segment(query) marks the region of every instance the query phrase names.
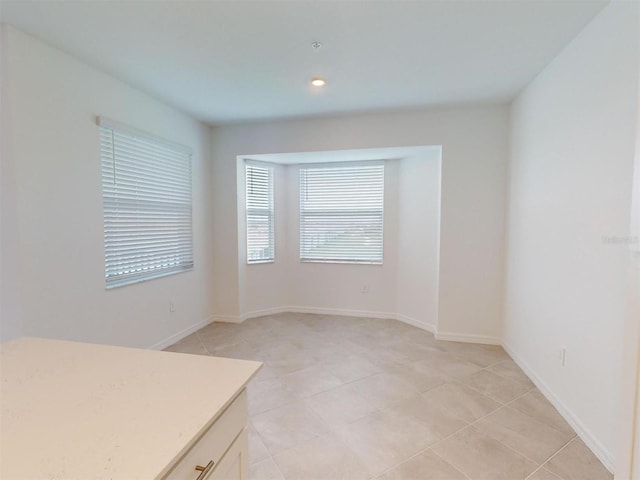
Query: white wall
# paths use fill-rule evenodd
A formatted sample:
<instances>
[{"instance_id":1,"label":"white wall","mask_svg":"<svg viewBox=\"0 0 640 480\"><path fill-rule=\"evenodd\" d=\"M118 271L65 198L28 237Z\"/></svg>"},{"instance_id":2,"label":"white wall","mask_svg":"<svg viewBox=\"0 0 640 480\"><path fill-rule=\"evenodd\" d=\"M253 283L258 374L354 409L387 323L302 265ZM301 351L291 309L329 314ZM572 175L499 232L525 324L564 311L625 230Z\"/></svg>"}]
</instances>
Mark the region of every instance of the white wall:
<instances>
[{"instance_id":1,"label":"white wall","mask_svg":"<svg viewBox=\"0 0 640 480\"><path fill-rule=\"evenodd\" d=\"M385 167L383 253L383 265L361 265L303 262L299 262L299 166L289 166L287 214L289 221L288 241L289 247L287 252L290 298L290 305L303 308L316 308L328 310L346 310L358 312L386 313L395 312L396 296L397 242L398 180L399 160L386 161ZM367 294L361 291L364 284L369 288Z\"/></svg>"},{"instance_id":2,"label":"white wall","mask_svg":"<svg viewBox=\"0 0 640 480\"><path fill-rule=\"evenodd\" d=\"M429 326L433 332L437 326L440 222L440 197L441 163L440 151L428 158L410 157L400 161L398 220L398 255L396 312L403 316Z\"/></svg>"},{"instance_id":3,"label":"white wall","mask_svg":"<svg viewBox=\"0 0 640 480\"><path fill-rule=\"evenodd\" d=\"M521 94L511 107L511 155L504 341L510 352L529 372L605 464L612 468L616 434L616 412L619 402L626 273L629 263L628 249L623 243L605 244L602 237L627 237L629 230L638 76L637 2L614 2L603 10ZM566 364L563 368L557 359L561 346L566 347Z\"/></svg>"},{"instance_id":4,"label":"white wall","mask_svg":"<svg viewBox=\"0 0 640 480\"><path fill-rule=\"evenodd\" d=\"M630 254L632 258L632 268L629 268L628 276L622 353L621 390L621 401L619 405L618 436L618 446L616 454L615 480L640 479L640 74L638 80L638 90L639 94L636 100L637 107L633 194L631 213L631 238L636 241L630 243ZM637 35L640 42L640 28ZM640 8L637 13L640 21Z\"/></svg>"},{"instance_id":5,"label":"white wall","mask_svg":"<svg viewBox=\"0 0 640 480\"><path fill-rule=\"evenodd\" d=\"M238 181L237 186L239 193L238 199L239 245L238 268L241 279L238 286L240 298L239 310L240 314L266 311L279 308L290 304L289 251L289 218L287 214L288 206L288 168L283 165L273 165L274 171L274 182L275 258L273 263L246 265L246 213L244 200L245 196L245 164L243 159L238 159Z\"/></svg>"},{"instance_id":6,"label":"white wall","mask_svg":"<svg viewBox=\"0 0 640 480\"><path fill-rule=\"evenodd\" d=\"M238 197L239 277L240 315L255 316L271 310L294 309L308 309L345 310L361 312L383 313L394 312L396 303L397 211L398 160L388 162L385 171L384 265L362 265L307 263L299 261L299 165L274 165L275 241L276 254L274 263L246 265L246 256L244 199L245 195L244 160L238 159ZM371 290L364 295L360 290L365 283Z\"/></svg>"},{"instance_id":7,"label":"white wall","mask_svg":"<svg viewBox=\"0 0 640 480\"><path fill-rule=\"evenodd\" d=\"M19 283L19 271L17 259L17 224L15 198L15 177L14 164L8 148L7 138L9 133L8 114L9 102L6 73L7 39L7 33L4 27L0 25L0 88L0 342L19 337L22 333L19 304L17 300L17 287Z\"/></svg>"},{"instance_id":8,"label":"white wall","mask_svg":"<svg viewBox=\"0 0 640 480\"><path fill-rule=\"evenodd\" d=\"M502 311L504 210L508 107L488 105L475 107L348 116L307 120L297 120L218 127L213 129L213 213L216 230L214 241L215 286L214 291L216 316L231 318L244 314L244 299L240 299L239 286L243 273L239 272L237 196L236 156L241 155L426 145L442 145L442 181L441 248L438 309L439 328L457 338L499 342ZM375 295L369 294L363 303L354 303L354 308L372 310L384 307L375 303ZM359 292L363 277L355 281L359 293L338 301L361 302L363 297Z\"/></svg>"},{"instance_id":9,"label":"white wall","mask_svg":"<svg viewBox=\"0 0 640 480\"><path fill-rule=\"evenodd\" d=\"M24 334L29 335L144 347L154 345L209 318L211 314L211 259L212 225L210 217L210 128L109 76L11 27L6 27L5 63L3 72L4 98L10 100L6 111L8 123L3 125L3 134L14 168L15 195L8 200L17 213L17 228L11 234L11 240L19 239L17 257L20 274L18 292ZM132 126L192 147L195 152L193 159L194 271L105 291L101 184L98 133L95 115L103 115ZM177 305L174 313L168 312L170 299ZM3 282L3 297L7 287Z\"/></svg>"},{"instance_id":10,"label":"white wall","mask_svg":"<svg viewBox=\"0 0 640 480\"><path fill-rule=\"evenodd\" d=\"M239 278L240 316L249 317L280 310L328 312L395 317L434 331L437 319L440 199L440 161L441 149L437 147L420 147L421 152L386 161L385 178L384 260L382 265L363 265L299 262L299 165L282 165L274 164L276 239L276 257L273 263L246 265L246 247L244 158L238 160L238 196ZM327 152L325 161L337 152Z\"/></svg>"}]
</instances>

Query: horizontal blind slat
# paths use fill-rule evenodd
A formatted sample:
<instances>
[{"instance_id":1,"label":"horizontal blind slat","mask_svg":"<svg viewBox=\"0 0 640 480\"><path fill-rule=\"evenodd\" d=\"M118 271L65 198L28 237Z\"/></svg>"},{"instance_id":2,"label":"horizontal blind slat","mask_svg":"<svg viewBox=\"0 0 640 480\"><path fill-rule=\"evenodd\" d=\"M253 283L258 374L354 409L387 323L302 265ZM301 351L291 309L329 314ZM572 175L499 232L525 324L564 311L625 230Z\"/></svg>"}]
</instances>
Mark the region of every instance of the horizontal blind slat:
<instances>
[{"instance_id":1,"label":"horizontal blind slat","mask_svg":"<svg viewBox=\"0 0 640 480\"><path fill-rule=\"evenodd\" d=\"M273 178L274 172L273 167L245 164L246 208L246 219L247 233L246 237L247 247L247 259L248 263L271 261L275 259L275 252Z\"/></svg>"},{"instance_id":2,"label":"horizontal blind slat","mask_svg":"<svg viewBox=\"0 0 640 480\"><path fill-rule=\"evenodd\" d=\"M383 255L384 165L305 167L300 168L300 259L306 261L350 262L355 263L382 263Z\"/></svg>"},{"instance_id":3,"label":"horizontal blind slat","mask_svg":"<svg viewBox=\"0 0 640 480\"><path fill-rule=\"evenodd\" d=\"M105 126L100 126L100 149L104 220L105 264L105 277L107 286L116 286L193 268L191 155L158 142Z\"/></svg>"}]
</instances>

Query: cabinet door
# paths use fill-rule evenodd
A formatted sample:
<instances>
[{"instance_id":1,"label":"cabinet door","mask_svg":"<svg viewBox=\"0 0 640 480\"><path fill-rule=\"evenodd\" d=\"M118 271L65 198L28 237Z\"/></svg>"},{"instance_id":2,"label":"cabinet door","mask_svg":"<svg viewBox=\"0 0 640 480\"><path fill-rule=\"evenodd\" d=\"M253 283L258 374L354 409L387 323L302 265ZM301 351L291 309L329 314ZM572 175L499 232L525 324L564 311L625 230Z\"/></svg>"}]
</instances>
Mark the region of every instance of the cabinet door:
<instances>
[{"instance_id":1,"label":"cabinet door","mask_svg":"<svg viewBox=\"0 0 640 480\"><path fill-rule=\"evenodd\" d=\"M243 390L238 396L213 424L164 478L164 480L203 480L211 477L212 472L217 471L223 458L230 450L232 444L238 440L238 436L243 430L247 423L247 392Z\"/></svg>"},{"instance_id":2,"label":"cabinet door","mask_svg":"<svg viewBox=\"0 0 640 480\"><path fill-rule=\"evenodd\" d=\"M220 461L218 465L207 478L207 480L248 480L248 430L245 428L236 439Z\"/></svg>"}]
</instances>

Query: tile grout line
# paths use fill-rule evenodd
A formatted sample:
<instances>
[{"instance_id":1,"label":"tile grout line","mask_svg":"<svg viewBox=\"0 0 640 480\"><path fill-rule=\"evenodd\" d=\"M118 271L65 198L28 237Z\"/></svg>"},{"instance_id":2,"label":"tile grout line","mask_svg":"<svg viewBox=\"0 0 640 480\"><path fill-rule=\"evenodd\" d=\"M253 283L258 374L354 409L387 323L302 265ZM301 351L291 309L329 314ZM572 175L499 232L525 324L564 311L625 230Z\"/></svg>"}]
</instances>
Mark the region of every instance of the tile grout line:
<instances>
[{"instance_id":1,"label":"tile grout line","mask_svg":"<svg viewBox=\"0 0 640 480\"><path fill-rule=\"evenodd\" d=\"M556 456L578 437L576 433L570 440L569 440L560 448L553 454L543 462L543 466L544 465L554 458Z\"/></svg>"},{"instance_id":2,"label":"tile grout line","mask_svg":"<svg viewBox=\"0 0 640 480\"><path fill-rule=\"evenodd\" d=\"M439 440L428 447L428 449L432 449L433 453L446 462L446 460L439 455L432 448L442 443L466 429L470 427L477 428L475 424L488 417L500 410L507 407L509 403L511 403L520 398L530 393L531 390L515 398L506 404L501 403L500 407L476 419L472 422L468 422L465 426L445 437ZM483 435L497 442L517 455L538 465L538 462L533 460L521 453L517 451L500 441L486 434L480 430L477 430ZM543 466L551 457L539 464L539 465L533 473ZM446 406L442 406L448 411L453 414ZM573 438L566 443L571 441ZM563 446L560 450L565 447Z\"/></svg>"},{"instance_id":3,"label":"tile grout line","mask_svg":"<svg viewBox=\"0 0 640 480\"><path fill-rule=\"evenodd\" d=\"M526 387L527 385L520 381L506 376L498 372L489 369L490 368L501 363L509 361L515 363L510 357L509 359L501 361L483 368L486 371L494 374L508 381L513 382ZM532 389L536 388L530 378L523 372L522 372L532 386L531 390ZM521 371L519 367L517 368Z\"/></svg>"},{"instance_id":4,"label":"tile grout line","mask_svg":"<svg viewBox=\"0 0 640 480\"><path fill-rule=\"evenodd\" d=\"M273 464L280 475L281 475L282 479L287 480L285 476L282 472L274 457L270 452L269 455L266 457L256 462L250 463L249 466L249 470L251 470L251 466L270 460ZM250 476L248 474L247 476L247 480L252 480Z\"/></svg>"},{"instance_id":5,"label":"tile grout line","mask_svg":"<svg viewBox=\"0 0 640 480\"><path fill-rule=\"evenodd\" d=\"M284 405L292 403L296 401L301 401L309 399L314 396L332 391L345 386L353 384L357 382L378 375L386 373L384 372L377 372L360 378L348 381L338 386L330 388L330 389L315 393L312 395L306 397L302 397L296 396L292 397L291 401L282 405L277 406L261 412L256 413L254 416L260 415L271 411L276 409ZM305 367L305 368L276 377L279 379L298 372L311 367ZM268 381L273 379L265 379L261 381ZM381 410L380 408L376 408L375 412ZM420 394L420 391L415 393ZM252 416L250 413L250 417Z\"/></svg>"},{"instance_id":6,"label":"tile grout line","mask_svg":"<svg viewBox=\"0 0 640 480\"><path fill-rule=\"evenodd\" d=\"M402 461L390 468L389 470L395 468L397 466L427 450L431 450L442 460L446 463L450 465L446 460L439 456L436 452L432 450L432 447L437 445L462 431L463 430L471 426L483 419L489 416L508 405L497 400L493 400L500 405L499 407L483 416L476 419L472 422L468 422L468 421L460 417L454 412L449 409L443 405L444 409L455 417L464 422L466 422L464 426L439 440L435 442L419 452L409 458ZM318 392L321 393L325 393L334 389L336 389L346 385L352 384L356 382L373 376L378 375L385 372L378 372L356 380L350 381L345 383L339 387L335 387L331 389L324 392ZM377 408L370 414L381 412L389 408L398 403L400 403L403 401L398 401L384 407ZM520 453L494 439L496 441L507 448L508 448L515 453L525 458L529 459ZM527 395L531 391L528 391L510 401L509 403L514 401L523 396ZM435 388L452 383L461 383L456 380L451 381L443 384L433 388ZM364 417L361 417L345 423L346 426ZM278 408L279 407L274 407L274 408L258 414L259 415ZM420 396L424 398L422 394L426 392L415 392ZM484 396L482 393L478 392L474 389L471 389L478 393ZM317 435L313 438L321 437L323 435ZM273 453L269 451L270 456L273 456ZM387 472L388 470L385 470L381 475ZM458 470L458 469L451 465L454 469ZM259 433L256 428L256 431L260 437ZM297 399L302 401L302 398ZM425 391L427 392L432 389ZM534 461L533 463L538 463ZM333 428L330 429L333 431Z\"/></svg>"},{"instance_id":7,"label":"tile grout line","mask_svg":"<svg viewBox=\"0 0 640 480\"><path fill-rule=\"evenodd\" d=\"M416 388L414 393L423 398L430 391L448 384L458 384L468 388L479 395L493 400L499 407L484 415L470 422L460 417L454 412L449 409L445 404L441 406L454 417L459 419L465 423L464 426L421 450L384 471L375 478L385 474L390 471L424 453L430 452L455 470L461 473L465 478L469 478L465 473L460 471L453 465L436 453L433 449L442 443L466 429L472 427L484 436L496 442L515 454L530 461L534 464L538 464L538 462L531 459L524 454L519 452L513 448L479 429L478 424L483 420L506 407L517 411L523 414L520 410L513 408L512 403L536 390L535 385L525 392L506 402L497 399L484 393L470 385L464 384L464 379L483 371L493 374L507 382L524 387L530 386L522 381L508 377L490 369L497 365L508 362L511 357L507 357L482 367L476 363L475 365L479 367L479 370L473 374L465 376L461 378L452 378L450 377L441 384L423 391ZM390 360L382 364L371 361L365 356L364 358L376 367L381 369L381 371L370 373L360 378L353 379L322 391L316 392L311 395L306 396L296 397L295 400L304 401L314 397L314 396L324 394L375 376L388 373L394 374L385 370L390 367L386 363L394 364L400 368L410 368L415 361L409 357L405 357L407 362L402 361ZM563 451L577 437L574 431L573 436L563 445L546 459L534 470L526 477L528 479L543 468L550 461ZM310 332L321 345L330 345L338 347L340 349L344 349L341 343L336 341L330 337L326 337L310 328ZM475 363L462 356L443 348L442 352L449 354L455 359L467 363ZM268 456L260 461L270 459L276 466L278 472L286 479L275 459L276 456L267 448ZM196 332L200 345L207 354L211 356L214 355L206 345L202 335ZM310 367L303 367L283 375L278 375L274 378L279 378L294 374ZM565 433L552 426L533 417L530 418L535 421L561 433ZM374 413L384 411L400 401L374 409ZM246 343L250 348L252 342L241 340L230 345L231 347ZM334 430L329 424L329 430L323 434L313 436L313 438L318 438ZM429 346L408 340L408 342L417 346ZM285 335L277 338L281 339L296 338L295 335L291 337ZM279 407L275 407L259 414L266 413ZM263 442L262 437L256 428L256 433ZM365 337L365 335L357 335L353 338ZM360 419L356 419L345 424L352 423ZM355 355L359 355L365 352L356 352ZM311 410L317 417L318 415L312 408ZM275 331L275 326L268 331ZM383 344L378 348L386 348ZM407 414L408 416L413 417L413 415ZM260 349L256 349L257 354ZM325 420L321 420L326 424ZM344 444L343 440L340 441Z\"/></svg>"},{"instance_id":8,"label":"tile grout line","mask_svg":"<svg viewBox=\"0 0 640 480\"><path fill-rule=\"evenodd\" d=\"M210 352L209 350L204 343L201 336L196 331L196 335L200 344L208 356L213 356Z\"/></svg>"},{"instance_id":9,"label":"tile grout line","mask_svg":"<svg viewBox=\"0 0 640 480\"><path fill-rule=\"evenodd\" d=\"M445 407L444 408L455 417L464 422L465 422L465 425L459 429L449 435L426 447L410 457L394 465L377 476L383 475L383 474L407 461L412 458L428 450L430 450L444 462L449 465L457 471L460 471L456 467L452 465L444 459L431 449L431 447L443 441L456 434L475 423L475 421L479 420L488 416L500 409L506 406L500 402L495 402L500 404L500 407L496 409L484 416L479 418L471 423L470 423ZM386 373L384 372L377 372L362 378L350 381L345 383L339 387L335 387L331 389L324 392L318 392L321 393L325 393L331 390L339 388L343 386L349 385L361 380L377 375ZM383 407L377 408L368 415L371 415L377 413L382 412L386 409L390 408L396 404L400 403L404 400L400 400L402 401L394 402L389 405ZM345 423L344 425L348 425L357 421L365 417L361 417ZM276 456L267 447L270 457ZM275 408L264 412L260 412L258 415L274 410L279 407L273 407ZM416 391L415 393L422 397L422 392ZM335 433L335 429L332 427L330 427L330 431ZM318 438L324 435L316 435L312 438ZM459 472L467 478L470 478L462 472ZM445 385L449 383L454 383L451 381L442 385ZM258 430L256 428L256 431L261 438ZM298 398L297 400L302 400L302 398ZM371 478L377 478L376 476ZM318 415L315 411L313 412ZM344 444L342 440L340 441Z\"/></svg>"},{"instance_id":10,"label":"tile grout line","mask_svg":"<svg viewBox=\"0 0 640 480\"><path fill-rule=\"evenodd\" d=\"M428 448L432 448L438 445L459 433L466 428L471 427L477 422L491 415L499 410L506 405L501 404L501 406L494 410L470 422L462 418L458 417L466 423L466 425L430 445ZM450 413L457 417L457 415L453 412L443 405L443 409L444 408Z\"/></svg>"},{"instance_id":11,"label":"tile grout line","mask_svg":"<svg viewBox=\"0 0 640 480\"><path fill-rule=\"evenodd\" d=\"M456 379L424 392L420 392L420 395L424 397L423 394L428 393L437 388L451 384L458 384L464 387L470 388L472 390L476 393L500 405L499 407L484 415L475 419L471 422L461 417L450 409L447 405L441 405L444 409L461 420L465 421L469 425L471 425L479 420L484 418L490 415L506 405L506 404L500 401L487 396L461 382ZM439 441L439 442L449 437L448 436Z\"/></svg>"},{"instance_id":12,"label":"tile grout line","mask_svg":"<svg viewBox=\"0 0 640 480\"><path fill-rule=\"evenodd\" d=\"M530 461L535 464L538 464L539 462L518 451L512 447L497 439L490 435L478 430L484 435L490 438L525 459ZM539 465L527 478L541 468L552 458L568 445L576 436L574 431L574 435L568 440L555 452L539 464ZM508 405L530 393L533 389L515 398L487 415L476 420L469 425L473 426L481 420L504 408L513 408ZM540 423L560 433L562 432L541 422L534 418L531 419L538 423Z\"/></svg>"},{"instance_id":13,"label":"tile grout line","mask_svg":"<svg viewBox=\"0 0 640 480\"><path fill-rule=\"evenodd\" d=\"M487 394L482 392L478 389L473 386L463 382L462 380L467 379L475 374L475 373L464 377L458 382L482 395L502 404L502 405L506 405L527 394L536 388L534 384L531 388L525 392L519 395L513 399L505 402ZM520 386L525 387L523 383L510 379L490 370L486 370L490 367L488 366L479 371L486 371L495 375L509 382L512 382Z\"/></svg>"},{"instance_id":14,"label":"tile grout line","mask_svg":"<svg viewBox=\"0 0 640 480\"><path fill-rule=\"evenodd\" d=\"M282 477L282 478L286 480L286 477L282 471L278 463L272 454L270 457L276 468Z\"/></svg>"},{"instance_id":15,"label":"tile grout line","mask_svg":"<svg viewBox=\"0 0 640 480\"><path fill-rule=\"evenodd\" d=\"M476 429L482 435L496 442L516 455L538 466L532 471L530 475L542 467L546 461L542 463L538 464L538 462L533 460L509 446L489 435L476 428L474 424L495 412L506 406L502 406L489 414L485 416L478 419L472 423L461 429L449 436L433 444L430 448L439 444L443 442L453 436L459 433L463 430L471 427ZM443 458L435 451L432 452L445 461L447 460ZM525 479L528 478L529 474Z\"/></svg>"},{"instance_id":16,"label":"tile grout line","mask_svg":"<svg viewBox=\"0 0 640 480\"><path fill-rule=\"evenodd\" d=\"M432 450L432 446L428 446L406 459L401 461L387 469L374 478L374 480L379 478L403 464L419 456L428 451L438 457L442 461L458 472L466 478L466 479L471 480L468 476L446 460L439 456L436 452Z\"/></svg>"}]
</instances>

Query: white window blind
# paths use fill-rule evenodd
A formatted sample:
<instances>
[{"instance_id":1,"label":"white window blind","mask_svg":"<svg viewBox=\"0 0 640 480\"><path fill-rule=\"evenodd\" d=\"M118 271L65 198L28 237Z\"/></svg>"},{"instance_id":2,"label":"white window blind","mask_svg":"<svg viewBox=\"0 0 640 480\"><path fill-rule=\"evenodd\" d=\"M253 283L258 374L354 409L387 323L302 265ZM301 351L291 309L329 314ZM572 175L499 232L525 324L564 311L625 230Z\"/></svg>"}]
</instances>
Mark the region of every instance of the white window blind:
<instances>
[{"instance_id":1,"label":"white window blind","mask_svg":"<svg viewBox=\"0 0 640 480\"><path fill-rule=\"evenodd\" d=\"M382 264L383 258L384 164L349 165L300 167L300 260L305 261Z\"/></svg>"},{"instance_id":2,"label":"white window blind","mask_svg":"<svg viewBox=\"0 0 640 480\"><path fill-rule=\"evenodd\" d=\"M257 165L247 163L245 167L246 188L247 228L247 263L269 262L274 260L275 248L274 228L273 167Z\"/></svg>"},{"instance_id":3,"label":"white window blind","mask_svg":"<svg viewBox=\"0 0 640 480\"><path fill-rule=\"evenodd\" d=\"M99 117L103 201L106 284L108 288L193 269L192 224L191 153L189 149L133 130Z\"/></svg>"}]
</instances>

